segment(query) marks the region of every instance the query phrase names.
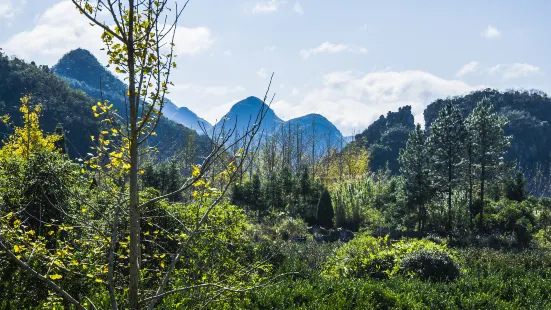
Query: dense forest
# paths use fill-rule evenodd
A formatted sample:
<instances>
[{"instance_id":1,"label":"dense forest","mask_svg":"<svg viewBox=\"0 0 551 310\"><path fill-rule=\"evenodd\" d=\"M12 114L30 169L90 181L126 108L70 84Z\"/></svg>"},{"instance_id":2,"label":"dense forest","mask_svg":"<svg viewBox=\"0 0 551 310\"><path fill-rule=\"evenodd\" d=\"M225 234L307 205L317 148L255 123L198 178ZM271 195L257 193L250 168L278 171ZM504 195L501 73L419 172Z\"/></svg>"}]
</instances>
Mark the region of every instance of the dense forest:
<instances>
[{"instance_id":1,"label":"dense forest","mask_svg":"<svg viewBox=\"0 0 551 310\"><path fill-rule=\"evenodd\" d=\"M409 105L383 115L350 142L324 117L315 113L283 123L270 108L270 87L263 98L249 97L237 103L223 120L201 133L178 122L176 107L165 97L170 87L170 72L177 67L171 48L179 14L170 27L155 27L165 18L165 1L136 3L137 13L113 8L101 2L75 1L83 17L102 27L110 67L129 78L121 82L88 51L78 49L67 53L52 69L0 54L0 105L2 141L0 148L0 309L551 309L551 234L550 149L548 142L551 100L544 92L487 89L460 96L434 100L425 111L425 124L416 124ZM111 12L118 25L112 29L94 19L101 10ZM245 114L247 122L238 123L239 114ZM163 116L167 105L173 118Z\"/></svg>"}]
</instances>

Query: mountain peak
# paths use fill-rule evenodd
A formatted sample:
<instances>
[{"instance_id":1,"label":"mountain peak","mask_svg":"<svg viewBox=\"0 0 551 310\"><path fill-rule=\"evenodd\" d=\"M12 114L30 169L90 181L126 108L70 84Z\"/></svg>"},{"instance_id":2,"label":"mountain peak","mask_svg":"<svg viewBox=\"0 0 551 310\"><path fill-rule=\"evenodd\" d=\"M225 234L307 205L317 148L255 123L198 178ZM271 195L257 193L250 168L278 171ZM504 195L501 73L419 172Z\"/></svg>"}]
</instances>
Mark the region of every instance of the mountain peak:
<instances>
[{"instance_id":1,"label":"mountain peak","mask_svg":"<svg viewBox=\"0 0 551 310\"><path fill-rule=\"evenodd\" d=\"M86 49L79 48L69 52L64 55L52 69L53 72L64 77L74 79L95 87L99 87L100 79L101 78L104 85L109 85L115 82L116 78L110 74L102 64L98 60L95 56ZM109 78L109 81L104 80Z\"/></svg>"}]
</instances>

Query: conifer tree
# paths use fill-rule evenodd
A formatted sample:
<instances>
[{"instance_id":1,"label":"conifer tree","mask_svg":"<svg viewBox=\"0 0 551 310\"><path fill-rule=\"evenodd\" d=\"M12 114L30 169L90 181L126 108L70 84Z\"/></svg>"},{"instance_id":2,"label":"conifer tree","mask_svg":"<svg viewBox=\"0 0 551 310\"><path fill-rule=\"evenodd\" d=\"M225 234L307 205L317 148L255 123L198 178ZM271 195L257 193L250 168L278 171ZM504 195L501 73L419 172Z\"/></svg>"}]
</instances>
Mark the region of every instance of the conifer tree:
<instances>
[{"instance_id":1,"label":"conifer tree","mask_svg":"<svg viewBox=\"0 0 551 310\"><path fill-rule=\"evenodd\" d=\"M325 188L320 197L317 208L317 224L325 228L332 228L333 224L334 212L330 194Z\"/></svg>"},{"instance_id":2,"label":"conifer tree","mask_svg":"<svg viewBox=\"0 0 551 310\"><path fill-rule=\"evenodd\" d=\"M465 134L466 133L460 112L451 103L447 103L440 112L438 117L431 127L431 133L429 139L429 144L431 160L431 176L437 190L446 193L447 197L448 217L446 227L448 230L452 230L452 198L453 192L460 180L460 167L463 157Z\"/></svg>"},{"instance_id":3,"label":"conifer tree","mask_svg":"<svg viewBox=\"0 0 551 310\"><path fill-rule=\"evenodd\" d=\"M432 196L432 189L429 174L429 160L426 135L418 123L416 128L410 133L406 148L401 151L399 159L400 161L400 169L403 180L403 189L405 194L407 207L417 212L418 227L421 232L425 229L427 214L426 205L430 200Z\"/></svg>"},{"instance_id":4,"label":"conifer tree","mask_svg":"<svg viewBox=\"0 0 551 310\"><path fill-rule=\"evenodd\" d=\"M483 98L466 120L466 128L470 135L473 148L473 161L480 184L479 200L482 206L480 213L480 225L482 222L484 213L484 202L486 187L486 181L491 178L497 177L502 173L504 152L509 143L509 137L504 135L504 127L508 121L505 118L500 116L494 111L489 99Z\"/></svg>"}]
</instances>

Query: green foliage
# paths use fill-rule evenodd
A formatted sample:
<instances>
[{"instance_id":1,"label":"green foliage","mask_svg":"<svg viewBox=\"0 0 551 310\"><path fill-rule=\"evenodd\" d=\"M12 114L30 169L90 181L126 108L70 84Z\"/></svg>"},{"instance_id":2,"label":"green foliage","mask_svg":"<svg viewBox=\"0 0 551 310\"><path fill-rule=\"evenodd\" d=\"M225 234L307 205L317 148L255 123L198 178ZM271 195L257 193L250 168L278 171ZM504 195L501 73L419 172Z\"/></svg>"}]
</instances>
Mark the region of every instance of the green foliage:
<instances>
[{"instance_id":1,"label":"green foliage","mask_svg":"<svg viewBox=\"0 0 551 310\"><path fill-rule=\"evenodd\" d=\"M356 235L354 239L337 250L334 256L329 259L324 269L323 274L330 278L374 278L383 279L395 276L400 270L402 261L407 255L421 250L426 251L444 252L449 255L454 259L454 254L444 245L440 245L426 239L416 240L403 240L393 243L388 240L388 236L384 238L380 237L376 238L364 233Z\"/></svg>"},{"instance_id":2,"label":"green foliage","mask_svg":"<svg viewBox=\"0 0 551 310\"><path fill-rule=\"evenodd\" d=\"M427 136L418 123L414 131L410 132L408 141L405 149L400 154L400 162L401 166L400 170L403 182L402 186L405 196L407 212L413 212L417 219L419 231L423 231L427 221L427 204L433 196L432 185L430 178L430 164L429 159L430 155L430 151L427 145Z\"/></svg>"},{"instance_id":3,"label":"green foliage","mask_svg":"<svg viewBox=\"0 0 551 310\"><path fill-rule=\"evenodd\" d=\"M311 224L316 224L317 206L324 186L317 180L313 180L310 175L307 168L302 169L299 173L292 173L287 167L276 173L275 172L264 177L258 174L253 174L251 179L246 179L241 183L234 186L232 194L232 203L241 206L246 210L256 212L259 222L270 212L286 212L293 217L300 218Z\"/></svg>"},{"instance_id":4,"label":"green foliage","mask_svg":"<svg viewBox=\"0 0 551 310\"><path fill-rule=\"evenodd\" d=\"M334 224L333 222L334 214L333 206L331 201L331 197L329 192L326 188L322 193L319 200L317 207L317 224L325 228L332 228Z\"/></svg>"},{"instance_id":5,"label":"green foliage","mask_svg":"<svg viewBox=\"0 0 551 310\"><path fill-rule=\"evenodd\" d=\"M414 121L410 106L400 107L398 112L388 112L386 117L381 115L379 119L376 121L360 134L356 135L355 140L365 145L370 155L370 168L373 173L388 167L393 175L399 173L399 165L398 160L400 149L405 148L409 132L415 128Z\"/></svg>"},{"instance_id":6,"label":"green foliage","mask_svg":"<svg viewBox=\"0 0 551 310\"><path fill-rule=\"evenodd\" d=\"M421 250L407 254L402 260L400 264L400 272L409 275L417 277L424 280L442 281L447 280L455 280L460 274L459 268L457 264L447 252L440 251Z\"/></svg>"},{"instance_id":7,"label":"green foliage","mask_svg":"<svg viewBox=\"0 0 551 310\"><path fill-rule=\"evenodd\" d=\"M376 175L372 174L358 179L347 180L340 182L331 189L332 200L335 211L335 220L336 226L356 231L361 227L367 227L368 229L375 230L384 226L385 220L383 212L385 207L389 207L393 202L395 193L392 189L390 182L383 174Z\"/></svg>"},{"instance_id":8,"label":"green foliage","mask_svg":"<svg viewBox=\"0 0 551 310\"><path fill-rule=\"evenodd\" d=\"M447 214L448 218L446 226L447 230L452 230L452 198L453 192L461 180L461 167L459 166L463 164L464 152L464 142L466 133L460 113L453 105L447 104L440 112L438 117L431 127L431 133L428 141L431 167L431 179L436 190L446 193L448 209Z\"/></svg>"},{"instance_id":9,"label":"green foliage","mask_svg":"<svg viewBox=\"0 0 551 310\"><path fill-rule=\"evenodd\" d=\"M508 179L505 185L505 195L507 199L512 200L519 202L523 201L527 198L528 194L526 190L526 186L527 180L525 179L523 174L519 171L516 175L514 179Z\"/></svg>"}]
</instances>

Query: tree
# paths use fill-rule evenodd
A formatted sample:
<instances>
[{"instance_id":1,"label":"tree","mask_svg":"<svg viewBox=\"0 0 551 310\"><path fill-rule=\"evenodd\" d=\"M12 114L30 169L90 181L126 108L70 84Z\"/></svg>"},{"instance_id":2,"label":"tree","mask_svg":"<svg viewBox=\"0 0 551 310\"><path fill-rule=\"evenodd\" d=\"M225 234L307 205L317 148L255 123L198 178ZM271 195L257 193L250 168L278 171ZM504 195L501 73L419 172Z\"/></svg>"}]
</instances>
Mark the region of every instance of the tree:
<instances>
[{"instance_id":1,"label":"tree","mask_svg":"<svg viewBox=\"0 0 551 310\"><path fill-rule=\"evenodd\" d=\"M333 224L334 212L330 194L328 190L324 189L320 197L317 207L317 214L316 216L317 220L317 224L325 228L332 228Z\"/></svg>"},{"instance_id":2,"label":"tree","mask_svg":"<svg viewBox=\"0 0 551 310\"><path fill-rule=\"evenodd\" d=\"M432 187L430 179L429 152L425 131L421 129L421 125L417 124L416 129L409 133L409 138L405 148L400 153L400 169L403 180L403 188L405 195L408 208L416 211L417 215L419 231L424 231L427 218L427 212L426 205L432 197Z\"/></svg>"},{"instance_id":3,"label":"tree","mask_svg":"<svg viewBox=\"0 0 551 310\"><path fill-rule=\"evenodd\" d=\"M504 130L507 120L494 112L492 106L487 98L483 98L466 120L466 127L470 137L473 149L473 161L480 184L479 201L481 205L480 216L480 224L482 223L484 214L484 199L486 181L495 177L499 177L502 172L505 148L509 145L509 137L504 135Z\"/></svg>"},{"instance_id":4,"label":"tree","mask_svg":"<svg viewBox=\"0 0 551 310\"><path fill-rule=\"evenodd\" d=\"M495 113L489 99L483 98L466 120L466 127L470 137L473 149L473 162L480 185L479 202L481 204L480 213L480 224L482 223L484 215L484 196L486 189L486 181L491 178L499 177L503 170L503 156L506 148L509 144L509 137L505 136L504 132L504 128L507 123L507 120Z\"/></svg>"},{"instance_id":5,"label":"tree","mask_svg":"<svg viewBox=\"0 0 551 310\"><path fill-rule=\"evenodd\" d=\"M465 138L465 130L460 112L449 102L440 112L438 117L431 127L431 132L428 142L430 151L431 163L431 176L434 183L438 190L446 192L447 196L448 215L447 228L450 232L452 228L452 197L454 189L460 180L460 165L462 164L464 147L463 143Z\"/></svg>"},{"instance_id":6,"label":"tree","mask_svg":"<svg viewBox=\"0 0 551 310\"><path fill-rule=\"evenodd\" d=\"M526 191L526 186L527 182L522 172L518 171L514 178L508 179L505 186L505 194L508 199L513 200L519 202L525 201L528 195Z\"/></svg>"}]
</instances>

